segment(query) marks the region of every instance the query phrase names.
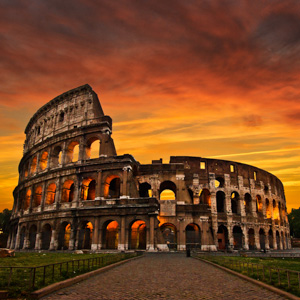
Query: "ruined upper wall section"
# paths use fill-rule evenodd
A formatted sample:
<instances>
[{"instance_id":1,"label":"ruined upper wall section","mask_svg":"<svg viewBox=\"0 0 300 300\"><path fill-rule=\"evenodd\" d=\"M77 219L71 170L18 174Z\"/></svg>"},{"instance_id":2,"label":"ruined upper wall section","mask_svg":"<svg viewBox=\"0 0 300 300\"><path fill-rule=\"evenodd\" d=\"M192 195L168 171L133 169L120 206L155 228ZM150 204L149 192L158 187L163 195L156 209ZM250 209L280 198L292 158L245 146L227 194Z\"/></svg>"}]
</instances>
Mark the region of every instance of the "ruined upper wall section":
<instances>
[{"instance_id":1,"label":"ruined upper wall section","mask_svg":"<svg viewBox=\"0 0 300 300\"><path fill-rule=\"evenodd\" d=\"M97 95L88 84L86 84L64 93L58 96L46 104L37 111L30 120L25 130L26 138L24 146L24 152L28 151L32 146L48 138L75 128L101 123L107 123L106 127L111 133L111 125L112 123L110 117L104 115L102 108L98 99Z\"/></svg>"}]
</instances>

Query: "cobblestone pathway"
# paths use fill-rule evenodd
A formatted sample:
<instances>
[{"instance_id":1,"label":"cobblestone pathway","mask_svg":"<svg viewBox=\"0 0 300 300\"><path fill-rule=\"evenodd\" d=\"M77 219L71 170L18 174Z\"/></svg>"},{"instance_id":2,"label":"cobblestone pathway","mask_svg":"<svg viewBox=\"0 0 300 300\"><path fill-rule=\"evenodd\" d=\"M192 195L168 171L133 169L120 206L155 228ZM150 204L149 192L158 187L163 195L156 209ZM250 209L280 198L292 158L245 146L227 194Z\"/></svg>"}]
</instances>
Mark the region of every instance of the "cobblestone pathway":
<instances>
[{"instance_id":1,"label":"cobblestone pathway","mask_svg":"<svg viewBox=\"0 0 300 300\"><path fill-rule=\"evenodd\" d=\"M144 257L130 262L96 276L67 288L58 291L43 298L45 300L81 300L112 299L116 300L143 299L229 299L270 299L275 300L284 298L272 292L245 281L207 264L192 258L188 258L181 254L148 254Z\"/></svg>"}]
</instances>

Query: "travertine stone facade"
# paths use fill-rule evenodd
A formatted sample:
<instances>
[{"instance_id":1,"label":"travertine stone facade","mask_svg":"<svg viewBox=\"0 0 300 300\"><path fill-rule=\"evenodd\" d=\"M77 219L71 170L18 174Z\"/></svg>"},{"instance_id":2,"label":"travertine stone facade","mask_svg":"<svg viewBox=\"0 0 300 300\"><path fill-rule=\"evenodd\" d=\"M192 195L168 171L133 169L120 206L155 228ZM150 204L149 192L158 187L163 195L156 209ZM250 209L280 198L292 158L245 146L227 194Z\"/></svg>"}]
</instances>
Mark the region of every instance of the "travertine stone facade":
<instances>
[{"instance_id":1,"label":"travertine stone facade","mask_svg":"<svg viewBox=\"0 0 300 300\"><path fill-rule=\"evenodd\" d=\"M160 160L155 160L150 164L142 165L129 154L117 156L112 137L112 119L104 114L96 94L89 85L84 85L58 96L38 110L28 123L25 132L24 154L19 166L19 182L14 191L14 203L8 247L18 249L43 249L47 250L76 249L117 249L121 250L138 249L165 251L170 248L184 250L189 246L211 251L227 249L287 249L291 247L283 185L276 176L255 167L235 162L197 157L171 157L169 163L165 164Z\"/></svg>"}]
</instances>

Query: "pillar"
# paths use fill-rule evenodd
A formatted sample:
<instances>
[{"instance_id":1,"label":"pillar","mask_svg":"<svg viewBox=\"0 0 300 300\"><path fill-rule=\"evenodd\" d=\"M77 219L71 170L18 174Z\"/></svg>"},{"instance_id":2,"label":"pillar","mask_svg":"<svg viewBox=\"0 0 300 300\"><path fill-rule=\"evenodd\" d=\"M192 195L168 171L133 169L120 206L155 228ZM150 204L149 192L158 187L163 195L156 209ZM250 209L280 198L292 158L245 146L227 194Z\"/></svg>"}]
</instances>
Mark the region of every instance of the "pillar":
<instances>
[{"instance_id":1,"label":"pillar","mask_svg":"<svg viewBox=\"0 0 300 300\"><path fill-rule=\"evenodd\" d=\"M98 239L99 223L99 219L96 217L95 219L93 233L91 248L91 250L98 250Z\"/></svg>"},{"instance_id":2,"label":"pillar","mask_svg":"<svg viewBox=\"0 0 300 300\"><path fill-rule=\"evenodd\" d=\"M118 250L126 250L128 248L128 244L126 242L126 223L125 216L121 216L120 233L120 237L118 246Z\"/></svg>"},{"instance_id":3,"label":"pillar","mask_svg":"<svg viewBox=\"0 0 300 300\"><path fill-rule=\"evenodd\" d=\"M99 200L101 196L102 182L102 172L103 171L99 170L97 172L97 182L96 189L95 200Z\"/></svg>"},{"instance_id":4,"label":"pillar","mask_svg":"<svg viewBox=\"0 0 300 300\"><path fill-rule=\"evenodd\" d=\"M148 250L150 251L154 251L154 223L155 219L154 221L155 216L150 216L150 233L148 246Z\"/></svg>"},{"instance_id":5,"label":"pillar","mask_svg":"<svg viewBox=\"0 0 300 300\"><path fill-rule=\"evenodd\" d=\"M57 241L56 241L57 239L56 234L56 230L53 229L51 234L51 238L50 243L49 250L55 250L57 247L57 243L58 245ZM56 248L55 245L55 244L56 244ZM57 242L55 243L55 242L55 241Z\"/></svg>"}]
</instances>

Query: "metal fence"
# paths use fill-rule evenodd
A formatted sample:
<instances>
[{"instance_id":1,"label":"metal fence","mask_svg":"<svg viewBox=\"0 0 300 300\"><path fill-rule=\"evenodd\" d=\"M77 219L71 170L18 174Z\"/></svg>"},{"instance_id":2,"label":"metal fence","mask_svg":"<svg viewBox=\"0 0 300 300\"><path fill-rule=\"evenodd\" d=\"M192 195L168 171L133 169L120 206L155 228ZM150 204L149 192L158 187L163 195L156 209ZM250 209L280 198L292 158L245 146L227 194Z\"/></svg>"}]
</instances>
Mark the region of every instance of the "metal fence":
<instances>
[{"instance_id":1,"label":"metal fence","mask_svg":"<svg viewBox=\"0 0 300 300\"><path fill-rule=\"evenodd\" d=\"M5 289L12 292L14 294L27 293L50 284L88 272L125 259L140 255L140 253L133 253L127 254L108 255L84 259L79 259L68 261L44 265L31 267L0 266L0 289Z\"/></svg>"}]
</instances>

